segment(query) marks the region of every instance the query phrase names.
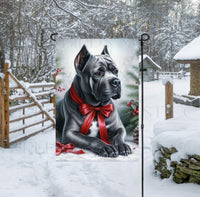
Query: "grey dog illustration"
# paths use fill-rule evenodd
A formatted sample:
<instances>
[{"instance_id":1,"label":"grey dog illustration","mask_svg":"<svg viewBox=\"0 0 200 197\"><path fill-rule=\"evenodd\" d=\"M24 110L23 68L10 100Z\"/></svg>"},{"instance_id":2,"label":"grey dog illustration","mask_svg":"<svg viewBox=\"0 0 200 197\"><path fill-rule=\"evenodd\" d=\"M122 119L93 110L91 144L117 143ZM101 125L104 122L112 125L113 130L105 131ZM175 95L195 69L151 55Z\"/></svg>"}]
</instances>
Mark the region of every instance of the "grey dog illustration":
<instances>
[{"instance_id":1,"label":"grey dog illustration","mask_svg":"<svg viewBox=\"0 0 200 197\"><path fill-rule=\"evenodd\" d=\"M118 77L118 70L108 51L107 47L106 45L100 55L91 55L84 44L75 59L74 62L76 73L71 88L66 93L63 99L56 104L56 124L57 136L63 144L72 143L77 147L87 149L103 157L116 157L119 155L127 155L132 153L131 148L124 141L126 133L125 129L120 119L116 108L113 103L112 99L117 99L121 97L121 83ZM95 123L98 127L95 131L94 127Z\"/></svg>"}]
</instances>

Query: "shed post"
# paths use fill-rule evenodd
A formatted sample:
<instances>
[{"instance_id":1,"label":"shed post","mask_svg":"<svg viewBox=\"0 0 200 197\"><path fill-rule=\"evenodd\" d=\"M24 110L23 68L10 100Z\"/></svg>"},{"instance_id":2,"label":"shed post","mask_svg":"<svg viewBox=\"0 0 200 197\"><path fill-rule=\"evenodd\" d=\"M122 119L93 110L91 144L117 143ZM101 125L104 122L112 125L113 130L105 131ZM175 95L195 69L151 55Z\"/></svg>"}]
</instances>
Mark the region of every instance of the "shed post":
<instances>
[{"instance_id":1,"label":"shed post","mask_svg":"<svg viewBox=\"0 0 200 197\"><path fill-rule=\"evenodd\" d=\"M190 74L191 72L190 79L190 93L189 93L190 95L199 96L200 94L200 61L198 65L198 63L194 64L193 62L190 66Z\"/></svg>"},{"instance_id":2,"label":"shed post","mask_svg":"<svg viewBox=\"0 0 200 197\"><path fill-rule=\"evenodd\" d=\"M173 117L173 84L168 81L165 85L165 113L166 119L174 118Z\"/></svg>"}]
</instances>

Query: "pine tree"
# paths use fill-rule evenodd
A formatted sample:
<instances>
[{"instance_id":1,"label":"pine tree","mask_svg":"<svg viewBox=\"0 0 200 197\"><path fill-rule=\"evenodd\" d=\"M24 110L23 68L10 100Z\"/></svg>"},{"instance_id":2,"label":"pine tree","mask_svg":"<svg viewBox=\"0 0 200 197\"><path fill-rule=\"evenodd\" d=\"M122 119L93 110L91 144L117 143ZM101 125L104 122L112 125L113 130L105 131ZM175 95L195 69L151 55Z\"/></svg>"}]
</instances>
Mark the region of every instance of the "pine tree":
<instances>
[{"instance_id":1,"label":"pine tree","mask_svg":"<svg viewBox=\"0 0 200 197\"><path fill-rule=\"evenodd\" d=\"M138 90L140 89L138 88L139 84L138 67L134 66L132 66L132 71L127 72L127 76L130 78L131 82L131 84L126 84L126 86L130 91L131 92L127 95L129 100L124 101L123 100L121 109L119 111L120 117L124 125L128 135L131 136L133 136L134 130L138 125L138 121L139 121L138 117L139 111L139 105L138 101L139 95L138 97L139 93Z\"/></svg>"}]
</instances>

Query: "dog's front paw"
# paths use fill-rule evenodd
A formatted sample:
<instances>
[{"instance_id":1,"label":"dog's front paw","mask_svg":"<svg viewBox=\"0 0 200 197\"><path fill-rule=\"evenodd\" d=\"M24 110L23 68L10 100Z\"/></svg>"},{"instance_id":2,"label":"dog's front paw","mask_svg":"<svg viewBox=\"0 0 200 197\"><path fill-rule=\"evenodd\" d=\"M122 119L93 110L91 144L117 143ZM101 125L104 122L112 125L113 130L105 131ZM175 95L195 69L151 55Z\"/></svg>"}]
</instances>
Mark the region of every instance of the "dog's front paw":
<instances>
[{"instance_id":1,"label":"dog's front paw","mask_svg":"<svg viewBox=\"0 0 200 197\"><path fill-rule=\"evenodd\" d=\"M118 151L114 146L108 145L99 150L98 155L104 157L117 157L119 155Z\"/></svg>"},{"instance_id":2,"label":"dog's front paw","mask_svg":"<svg viewBox=\"0 0 200 197\"><path fill-rule=\"evenodd\" d=\"M127 156L128 154L132 154L132 150L131 150L130 146L124 143L122 143L114 146L118 151L119 155Z\"/></svg>"}]
</instances>

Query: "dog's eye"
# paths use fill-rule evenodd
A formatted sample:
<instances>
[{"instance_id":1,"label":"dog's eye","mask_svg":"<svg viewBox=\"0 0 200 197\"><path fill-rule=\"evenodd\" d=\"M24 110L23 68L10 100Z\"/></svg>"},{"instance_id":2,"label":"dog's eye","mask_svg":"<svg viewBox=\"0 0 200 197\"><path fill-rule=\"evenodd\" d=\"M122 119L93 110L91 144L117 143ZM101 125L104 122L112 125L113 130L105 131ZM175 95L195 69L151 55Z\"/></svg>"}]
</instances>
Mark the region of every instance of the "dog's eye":
<instances>
[{"instance_id":1,"label":"dog's eye","mask_svg":"<svg viewBox=\"0 0 200 197\"><path fill-rule=\"evenodd\" d=\"M94 75L98 77L99 76L101 76L101 72L99 71L95 72Z\"/></svg>"},{"instance_id":2,"label":"dog's eye","mask_svg":"<svg viewBox=\"0 0 200 197\"><path fill-rule=\"evenodd\" d=\"M113 72L113 74L117 75L118 74L118 70L116 69L115 69L111 72Z\"/></svg>"}]
</instances>

